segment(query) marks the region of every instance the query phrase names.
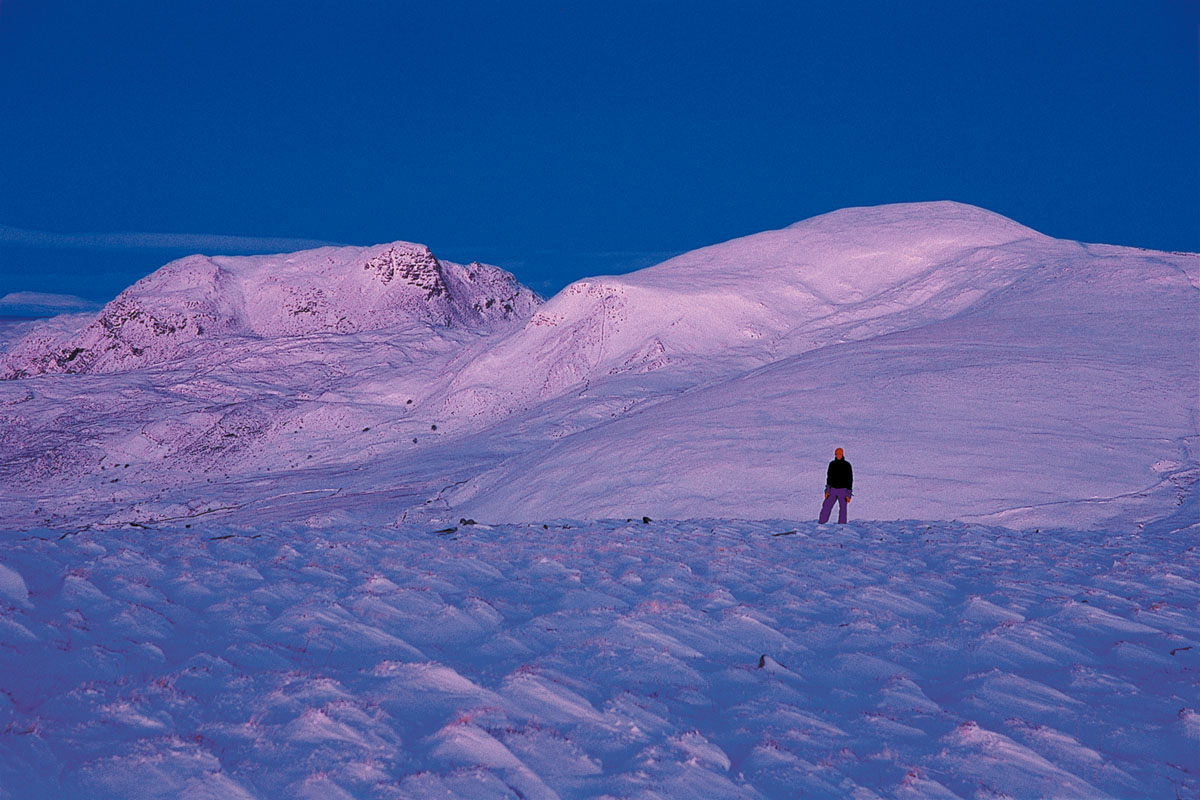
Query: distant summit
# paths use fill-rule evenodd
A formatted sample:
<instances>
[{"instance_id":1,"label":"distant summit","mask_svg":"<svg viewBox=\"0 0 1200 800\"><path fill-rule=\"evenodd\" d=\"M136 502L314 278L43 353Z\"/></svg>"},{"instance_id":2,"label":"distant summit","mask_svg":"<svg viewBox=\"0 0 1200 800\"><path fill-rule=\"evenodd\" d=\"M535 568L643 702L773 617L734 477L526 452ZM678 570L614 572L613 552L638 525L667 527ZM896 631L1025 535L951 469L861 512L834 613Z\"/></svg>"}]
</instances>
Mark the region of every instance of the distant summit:
<instances>
[{"instance_id":1,"label":"distant summit","mask_svg":"<svg viewBox=\"0 0 1200 800\"><path fill-rule=\"evenodd\" d=\"M116 372L167 362L210 341L228 336L268 338L323 333L352 333L415 324L486 330L529 317L541 300L503 269L478 263L461 265L437 259L427 247L402 241L370 247L328 247L288 254L261 256L191 256L169 263L127 289L101 310L94 321L66 339L36 333L17 343L6 356L0 377L8 379L44 373Z\"/></svg>"},{"instance_id":2,"label":"distant summit","mask_svg":"<svg viewBox=\"0 0 1200 800\"><path fill-rule=\"evenodd\" d=\"M941 201L847 208L800 221L781 229L761 232L688 252L626 277L646 286L699 280L701 286L771 282L794 284L832 302L852 300L895 285L964 252L1029 240L1046 243L1054 240L999 214L958 202Z\"/></svg>"}]
</instances>

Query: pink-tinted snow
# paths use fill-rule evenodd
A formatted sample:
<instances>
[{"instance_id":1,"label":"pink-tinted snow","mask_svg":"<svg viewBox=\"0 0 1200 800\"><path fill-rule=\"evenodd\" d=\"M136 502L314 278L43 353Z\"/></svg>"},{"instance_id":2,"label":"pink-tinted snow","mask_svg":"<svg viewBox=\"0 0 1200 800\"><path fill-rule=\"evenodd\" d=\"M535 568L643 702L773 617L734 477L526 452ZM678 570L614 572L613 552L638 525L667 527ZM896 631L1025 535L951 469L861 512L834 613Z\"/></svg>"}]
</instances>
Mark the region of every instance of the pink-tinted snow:
<instances>
[{"instance_id":1,"label":"pink-tinted snow","mask_svg":"<svg viewBox=\"0 0 1200 800\"><path fill-rule=\"evenodd\" d=\"M818 797L1074 798L1193 797L1200 791L1200 526L1133 533L1025 532L968 524L866 523L842 526L725 520L644 523L640 520L521 526L230 528L207 524L68 536L8 533L0 584L0 797L356 797L360 798L663 797L757 798Z\"/></svg>"},{"instance_id":2,"label":"pink-tinted snow","mask_svg":"<svg viewBox=\"0 0 1200 800\"><path fill-rule=\"evenodd\" d=\"M1053 240L985 210L947 202L849 209L697 251L630 275L583 279L544 303L498 267L453 265L410 243L243 258L190 256L146 277L96 314L67 315L0 329L0 509L6 544L0 556L0 799L50 797L1083 797L1198 796L1200 753L1200 494L1200 257ZM833 447L843 446L857 473L849 527L812 525Z\"/></svg>"},{"instance_id":3,"label":"pink-tinted snow","mask_svg":"<svg viewBox=\"0 0 1200 800\"><path fill-rule=\"evenodd\" d=\"M1195 484L1200 355L1200 257L1056 241L981 209L946 202L846 210L697 251L630 275L578 281L538 308L536 298L498 268L440 262L424 247L402 243L249 258L192 258L173 263L128 290L87 326L42 325L6 353L11 374L64 370L85 374L43 375L0 382L0 444L5 450L0 511L23 524L109 526L242 509L316 500L312 514L324 514L330 492L387 505L382 521L424 515L510 521L648 513L654 516L808 517L833 447L842 445L862 476L853 504L857 518L973 519L1020 525L1138 525L1175 509Z\"/></svg>"}]
</instances>

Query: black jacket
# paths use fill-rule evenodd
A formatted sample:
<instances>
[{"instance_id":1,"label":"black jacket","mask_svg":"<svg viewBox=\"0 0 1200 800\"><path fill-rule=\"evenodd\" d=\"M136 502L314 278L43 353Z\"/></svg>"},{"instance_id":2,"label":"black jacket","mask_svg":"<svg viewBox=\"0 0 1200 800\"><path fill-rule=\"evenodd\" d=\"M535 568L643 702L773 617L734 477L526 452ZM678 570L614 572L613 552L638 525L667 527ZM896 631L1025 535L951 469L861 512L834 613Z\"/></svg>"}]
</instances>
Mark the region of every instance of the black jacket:
<instances>
[{"instance_id":1,"label":"black jacket","mask_svg":"<svg viewBox=\"0 0 1200 800\"><path fill-rule=\"evenodd\" d=\"M841 488L852 491L853 476L851 464L847 460L834 458L829 464L827 472L827 488Z\"/></svg>"}]
</instances>

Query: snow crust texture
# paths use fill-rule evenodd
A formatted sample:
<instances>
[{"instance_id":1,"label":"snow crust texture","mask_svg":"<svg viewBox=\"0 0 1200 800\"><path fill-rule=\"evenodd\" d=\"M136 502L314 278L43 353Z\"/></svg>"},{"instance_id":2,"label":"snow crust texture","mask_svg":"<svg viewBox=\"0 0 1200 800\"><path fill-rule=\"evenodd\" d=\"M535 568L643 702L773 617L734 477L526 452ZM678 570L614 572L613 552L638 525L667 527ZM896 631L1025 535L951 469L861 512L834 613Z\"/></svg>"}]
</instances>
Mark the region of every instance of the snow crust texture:
<instances>
[{"instance_id":1,"label":"snow crust texture","mask_svg":"<svg viewBox=\"0 0 1200 800\"><path fill-rule=\"evenodd\" d=\"M5 798L617 798L1091 798L1200 796L1200 565L1197 526L1143 533L1022 532L980 525L903 522L821 527L811 523L635 520L517 526L244 528L205 524L67 536L7 532L0 576L0 797Z\"/></svg>"}]
</instances>

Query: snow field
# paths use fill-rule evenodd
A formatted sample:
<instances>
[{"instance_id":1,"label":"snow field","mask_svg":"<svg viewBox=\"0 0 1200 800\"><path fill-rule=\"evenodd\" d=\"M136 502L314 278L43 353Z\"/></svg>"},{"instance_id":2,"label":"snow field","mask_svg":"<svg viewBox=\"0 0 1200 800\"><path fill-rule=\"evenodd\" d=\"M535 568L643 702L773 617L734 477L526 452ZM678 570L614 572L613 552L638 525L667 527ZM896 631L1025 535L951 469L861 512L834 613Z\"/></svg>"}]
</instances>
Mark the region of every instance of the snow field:
<instances>
[{"instance_id":1,"label":"snow field","mask_svg":"<svg viewBox=\"0 0 1200 800\"><path fill-rule=\"evenodd\" d=\"M59 533L8 534L0 576L0 797L191 798L914 797L1200 797L1200 556L1196 526L1166 533L1032 532L957 523L853 523L844 526L723 520L645 523L634 521L382 529L206 526L59 537Z\"/></svg>"}]
</instances>

